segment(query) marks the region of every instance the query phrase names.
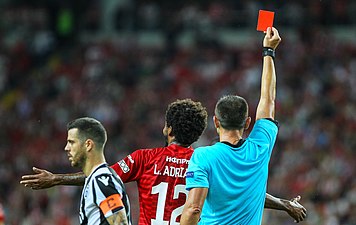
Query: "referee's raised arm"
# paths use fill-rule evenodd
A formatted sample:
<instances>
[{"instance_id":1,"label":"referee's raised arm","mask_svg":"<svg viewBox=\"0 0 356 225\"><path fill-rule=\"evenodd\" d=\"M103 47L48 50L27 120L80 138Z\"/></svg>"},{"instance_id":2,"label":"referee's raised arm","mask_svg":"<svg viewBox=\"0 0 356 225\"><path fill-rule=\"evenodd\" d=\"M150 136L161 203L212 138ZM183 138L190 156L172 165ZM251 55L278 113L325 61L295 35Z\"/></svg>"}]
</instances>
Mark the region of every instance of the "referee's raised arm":
<instances>
[{"instance_id":1,"label":"referee's raised arm","mask_svg":"<svg viewBox=\"0 0 356 225\"><path fill-rule=\"evenodd\" d=\"M261 82L261 94L259 102L257 107L256 114L256 120L264 118L269 118L274 119L275 111L276 82L276 75L274 63L275 54L275 50L281 41L279 34L277 29L273 27L269 27L266 32L263 42L263 64Z\"/></svg>"}]
</instances>

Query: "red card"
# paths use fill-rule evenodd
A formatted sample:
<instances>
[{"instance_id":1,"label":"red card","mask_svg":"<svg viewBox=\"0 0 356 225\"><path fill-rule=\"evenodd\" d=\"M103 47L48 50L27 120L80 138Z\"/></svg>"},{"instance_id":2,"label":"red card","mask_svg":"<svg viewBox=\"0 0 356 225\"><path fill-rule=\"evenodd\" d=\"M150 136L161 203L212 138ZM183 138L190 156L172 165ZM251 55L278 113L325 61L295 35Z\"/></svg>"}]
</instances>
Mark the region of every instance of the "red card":
<instances>
[{"instance_id":1,"label":"red card","mask_svg":"<svg viewBox=\"0 0 356 225\"><path fill-rule=\"evenodd\" d=\"M272 27L273 25L274 16L274 12L270 11L263 10L259 10L258 20L257 25L257 31L266 31L268 27Z\"/></svg>"}]
</instances>

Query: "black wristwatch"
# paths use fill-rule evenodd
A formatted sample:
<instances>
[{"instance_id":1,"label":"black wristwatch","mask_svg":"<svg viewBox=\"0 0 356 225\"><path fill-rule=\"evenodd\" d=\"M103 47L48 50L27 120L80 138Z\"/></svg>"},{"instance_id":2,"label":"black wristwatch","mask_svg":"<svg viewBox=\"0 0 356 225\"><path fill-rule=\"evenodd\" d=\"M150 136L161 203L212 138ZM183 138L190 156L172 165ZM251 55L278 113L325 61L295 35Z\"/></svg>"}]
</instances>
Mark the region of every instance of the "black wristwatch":
<instances>
[{"instance_id":1,"label":"black wristwatch","mask_svg":"<svg viewBox=\"0 0 356 225\"><path fill-rule=\"evenodd\" d=\"M263 47L262 55L263 57L266 56L271 56L273 59L274 61L275 57L275 50L273 48L269 47Z\"/></svg>"}]
</instances>

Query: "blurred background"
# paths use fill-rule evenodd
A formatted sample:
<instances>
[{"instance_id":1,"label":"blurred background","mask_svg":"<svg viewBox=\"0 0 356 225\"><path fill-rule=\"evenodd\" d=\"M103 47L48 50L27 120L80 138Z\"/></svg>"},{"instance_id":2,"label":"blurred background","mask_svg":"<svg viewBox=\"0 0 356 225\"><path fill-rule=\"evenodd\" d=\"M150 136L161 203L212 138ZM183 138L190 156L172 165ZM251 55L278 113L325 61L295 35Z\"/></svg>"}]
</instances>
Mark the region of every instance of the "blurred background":
<instances>
[{"instance_id":1,"label":"blurred background","mask_svg":"<svg viewBox=\"0 0 356 225\"><path fill-rule=\"evenodd\" d=\"M261 54L263 33L256 31L258 9L275 11L275 25L279 30L283 41L278 48L276 60L277 82L277 118L282 124L270 164L268 193L288 199L302 195L301 203L308 209L308 217L301 225L356 225L356 182L355 175L356 153L356 0L300 0L278 1L233 0L218 1L206 0L187 1L141 0L32 0L0 0L0 198L8 225L70 225L79 223L78 214L80 187L57 187L46 190L32 191L19 184L22 175L32 173L32 165L58 173L78 172L70 166L64 150L66 140L66 122L81 116L92 116L102 121L108 131L109 138L106 150L106 159L111 165L136 149L162 146L164 142L162 131L167 104L177 99L191 98L202 102L209 112L209 126L194 147L209 144L216 135L212 122L214 103L225 94L237 94L245 97L250 105L250 114L254 117L258 99L262 62ZM284 225L295 224L285 212L265 210L263 224ZM135 225L138 217L137 191L135 184L128 184Z\"/></svg>"}]
</instances>

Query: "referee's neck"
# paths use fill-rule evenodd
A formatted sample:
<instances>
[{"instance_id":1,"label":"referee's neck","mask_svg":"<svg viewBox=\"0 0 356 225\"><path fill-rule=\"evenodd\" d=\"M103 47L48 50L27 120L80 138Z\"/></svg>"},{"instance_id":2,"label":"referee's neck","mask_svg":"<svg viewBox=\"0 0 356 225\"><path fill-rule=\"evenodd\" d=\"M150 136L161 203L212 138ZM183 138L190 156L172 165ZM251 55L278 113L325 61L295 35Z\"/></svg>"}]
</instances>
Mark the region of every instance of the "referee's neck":
<instances>
[{"instance_id":1,"label":"referee's neck","mask_svg":"<svg viewBox=\"0 0 356 225\"><path fill-rule=\"evenodd\" d=\"M220 142L227 142L231 144L235 145L242 139L243 135L243 129L241 130L226 130L222 128L220 128L219 138Z\"/></svg>"}]
</instances>

